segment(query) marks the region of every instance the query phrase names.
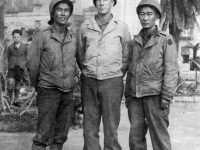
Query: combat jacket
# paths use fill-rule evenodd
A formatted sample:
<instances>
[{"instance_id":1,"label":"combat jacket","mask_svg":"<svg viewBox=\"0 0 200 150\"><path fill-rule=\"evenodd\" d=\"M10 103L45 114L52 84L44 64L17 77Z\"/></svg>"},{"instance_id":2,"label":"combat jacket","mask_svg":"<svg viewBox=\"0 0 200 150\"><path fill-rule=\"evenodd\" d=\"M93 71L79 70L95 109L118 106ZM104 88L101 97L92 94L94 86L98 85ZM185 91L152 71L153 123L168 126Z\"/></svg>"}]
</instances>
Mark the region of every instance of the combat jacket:
<instances>
[{"instance_id":1,"label":"combat jacket","mask_svg":"<svg viewBox=\"0 0 200 150\"><path fill-rule=\"evenodd\" d=\"M110 21L105 30L102 32L95 19L95 17L88 20L81 25L80 33L79 48L79 63L81 67L82 74L86 75L84 76L95 78L99 80L102 80L110 78L117 77L121 76L126 73L127 69L127 65L129 49L128 45L131 39L128 27L126 24L114 18Z\"/></svg>"},{"instance_id":2,"label":"combat jacket","mask_svg":"<svg viewBox=\"0 0 200 150\"><path fill-rule=\"evenodd\" d=\"M19 65L20 68L24 70L25 69L25 65L27 61L26 58L28 49L26 45L22 43L21 44L19 48L17 48L13 45L15 44L13 43L8 47L7 54L8 64L8 68L10 69L14 68L17 65Z\"/></svg>"},{"instance_id":3,"label":"combat jacket","mask_svg":"<svg viewBox=\"0 0 200 150\"><path fill-rule=\"evenodd\" d=\"M131 96L140 98L141 97L153 95L161 95L164 99L168 100L172 100L173 91L177 85L178 73L177 52L175 44L171 35L164 33L166 32L157 31L157 33L149 39L145 46L142 46L143 41L140 33L136 36L131 43L131 47L129 60L127 77L126 86L125 97Z\"/></svg>"},{"instance_id":4,"label":"combat jacket","mask_svg":"<svg viewBox=\"0 0 200 150\"><path fill-rule=\"evenodd\" d=\"M27 65L27 69L29 73L30 77L32 83L35 87L37 90L37 87L51 88L55 88L60 89L60 90L65 92L70 91L75 87L77 78L76 77L76 61L77 45L77 41L66 27L67 33L66 37L64 41L55 33L55 28L54 30L53 26L49 26L49 27L43 30L41 30L36 33L30 46L27 61L28 59Z\"/></svg>"}]
</instances>

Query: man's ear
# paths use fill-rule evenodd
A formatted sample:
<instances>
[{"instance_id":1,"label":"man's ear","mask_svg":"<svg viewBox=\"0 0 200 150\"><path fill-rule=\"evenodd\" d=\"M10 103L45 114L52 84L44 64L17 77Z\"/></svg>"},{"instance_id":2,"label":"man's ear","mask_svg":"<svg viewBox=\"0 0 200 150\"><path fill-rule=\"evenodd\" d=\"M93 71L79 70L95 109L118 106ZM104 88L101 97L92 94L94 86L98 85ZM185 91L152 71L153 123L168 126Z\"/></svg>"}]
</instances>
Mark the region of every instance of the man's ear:
<instances>
[{"instance_id":1,"label":"man's ear","mask_svg":"<svg viewBox=\"0 0 200 150\"><path fill-rule=\"evenodd\" d=\"M114 6L114 0L112 0L112 6Z\"/></svg>"},{"instance_id":2,"label":"man's ear","mask_svg":"<svg viewBox=\"0 0 200 150\"><path fill-rule=\"evenodd\" d=\"M156 21L159 20L160 17L159 14L156 14Z\"/></svg>"}]
</instances>

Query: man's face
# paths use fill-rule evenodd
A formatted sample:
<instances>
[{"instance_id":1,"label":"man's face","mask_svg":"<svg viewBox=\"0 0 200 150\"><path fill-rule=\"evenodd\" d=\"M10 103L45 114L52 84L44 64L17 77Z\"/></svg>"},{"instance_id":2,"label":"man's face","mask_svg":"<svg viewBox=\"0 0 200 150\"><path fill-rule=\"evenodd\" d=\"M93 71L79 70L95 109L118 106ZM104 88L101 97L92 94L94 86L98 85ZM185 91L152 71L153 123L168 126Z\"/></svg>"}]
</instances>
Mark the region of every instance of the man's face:
<instances>
[{"instance_id":1,"label":"man's face","mask_svg":"<svg viewBox=\"0 0 200 150\"><path fill-rule=\"evenodd\" d=\"M14 33L13 38L13 40L15 44L19 44L21 41L21 35L18 33Z\"/></svg>"},{"instance_id":2,"label":"man's face","mask_svg":"<svg viewBox=\"0 0 200 150\"><path fill-rule=\"evenodd\" d=\"M61 3L57 5L54 12L53 16L54 20L54 23L59 25L62 26L66 25L70 17L70 6L68 4L64 3Z\"/></svg>"},{"instance_id":3,"label":"man's face","mask_svg":"<svg viewBox=\"0 0 200 150\"><path fill-rule=\"evenodd\" d=\"M103 15L107 14L111 11L111 7L112 7L114 3L113 0L96 0L96 7L98 11L98 13Z\"/></svg>"},{"instance_id":4,"label":"man's face","mask_svg":"<svg viewBox=\"0 0 200 150\"><path fill-rule=\"evenodd\" d=\"M143 28L147 28L148 29L154 26L156 21L158 20L158 14L156 14L154 10L151 8L147 6L148 7L144 7L140 8L140 11L138 15L140 22Z\"/></svg>"}]
</instances>

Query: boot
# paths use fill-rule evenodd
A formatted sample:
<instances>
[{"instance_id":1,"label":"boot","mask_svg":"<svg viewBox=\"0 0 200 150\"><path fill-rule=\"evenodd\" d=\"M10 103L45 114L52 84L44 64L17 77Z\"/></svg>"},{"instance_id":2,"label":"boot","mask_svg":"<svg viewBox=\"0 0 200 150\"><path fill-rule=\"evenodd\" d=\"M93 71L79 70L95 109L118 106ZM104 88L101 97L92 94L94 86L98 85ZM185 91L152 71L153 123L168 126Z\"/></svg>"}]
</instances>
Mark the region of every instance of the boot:
<instances>
[{"instance_id":1,"label":"boot","mask_svg":"<svg viewBox=\"0 0 200 150\"><path fill-rule=\"evenodd\" d=\"M15 92L14 94L15 96L13 103L11 104L17 107L20 107L19 103L17 102L19 99L20 89L15 89L14 93Z\"/></svg>"},{"instance_id":2,"label":"boot","mask_svg":"<svg viewBox=\"0 0 200 150\"><path fill-rule=\"evenodd\" d=\"M63 144L54 144L56 143L50 145L50 149L48 150L62 150L63 146Z\"/></svg>"},{"instance_id":3,"label":"boot","mask_svg":"<svg viewBox=\"0 0 200 150\"><path fill-rule=\"evenodd\" d=\"M13 94L13 90L11 89L7 89L8 93L7 92L8 96L8 102L10 106L14 101Z\"/></svg>"},{"instance_id":4,"label":"boot","mask_svg":"<svg viewBox=\"0 0 200 150\"><path fill-rule=\"evenodd\" d=\"M44 146L37 146L39 145L32 144L32 150L45 150L47 148Z\"/></svg>"}]
</instances>

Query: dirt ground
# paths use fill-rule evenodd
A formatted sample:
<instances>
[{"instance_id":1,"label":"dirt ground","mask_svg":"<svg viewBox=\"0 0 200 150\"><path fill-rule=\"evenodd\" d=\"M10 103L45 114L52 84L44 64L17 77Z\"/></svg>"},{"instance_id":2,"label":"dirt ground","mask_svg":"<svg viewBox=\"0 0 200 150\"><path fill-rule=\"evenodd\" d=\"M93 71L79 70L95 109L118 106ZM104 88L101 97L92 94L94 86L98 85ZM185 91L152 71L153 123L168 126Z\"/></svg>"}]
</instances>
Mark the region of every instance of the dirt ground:
<instances>
[{"instance_id":1,"label":"dirt ground","mask_svg":"<svg viewBox=\"0 0 200 150\"><path fill-rule=\"evenodd\" d=\"M173 150L200 150L200 103L175 103L171 105L170 124L169 131L171 135L172 146ZM0 150L30 150L32 142L31 140L35 133L29 133L25 132L19 133L6 133L0 132ZM122 104L121 110L121 120L118 133L119 135L119 141L121 145L123 150L129 150L128 143L129 127L130 127L127 115L127 110L124 104ZM76 130L70 129L68 141L64 145L63 150L81 150L83 146L83 139L82 135L84 130L80 129ZM103 135L102 126L101 124L100 141L103 148ZM152 150L150 139L148 134L147 138L148 144L148 150Z\"/></svg>"}]
</instances>

